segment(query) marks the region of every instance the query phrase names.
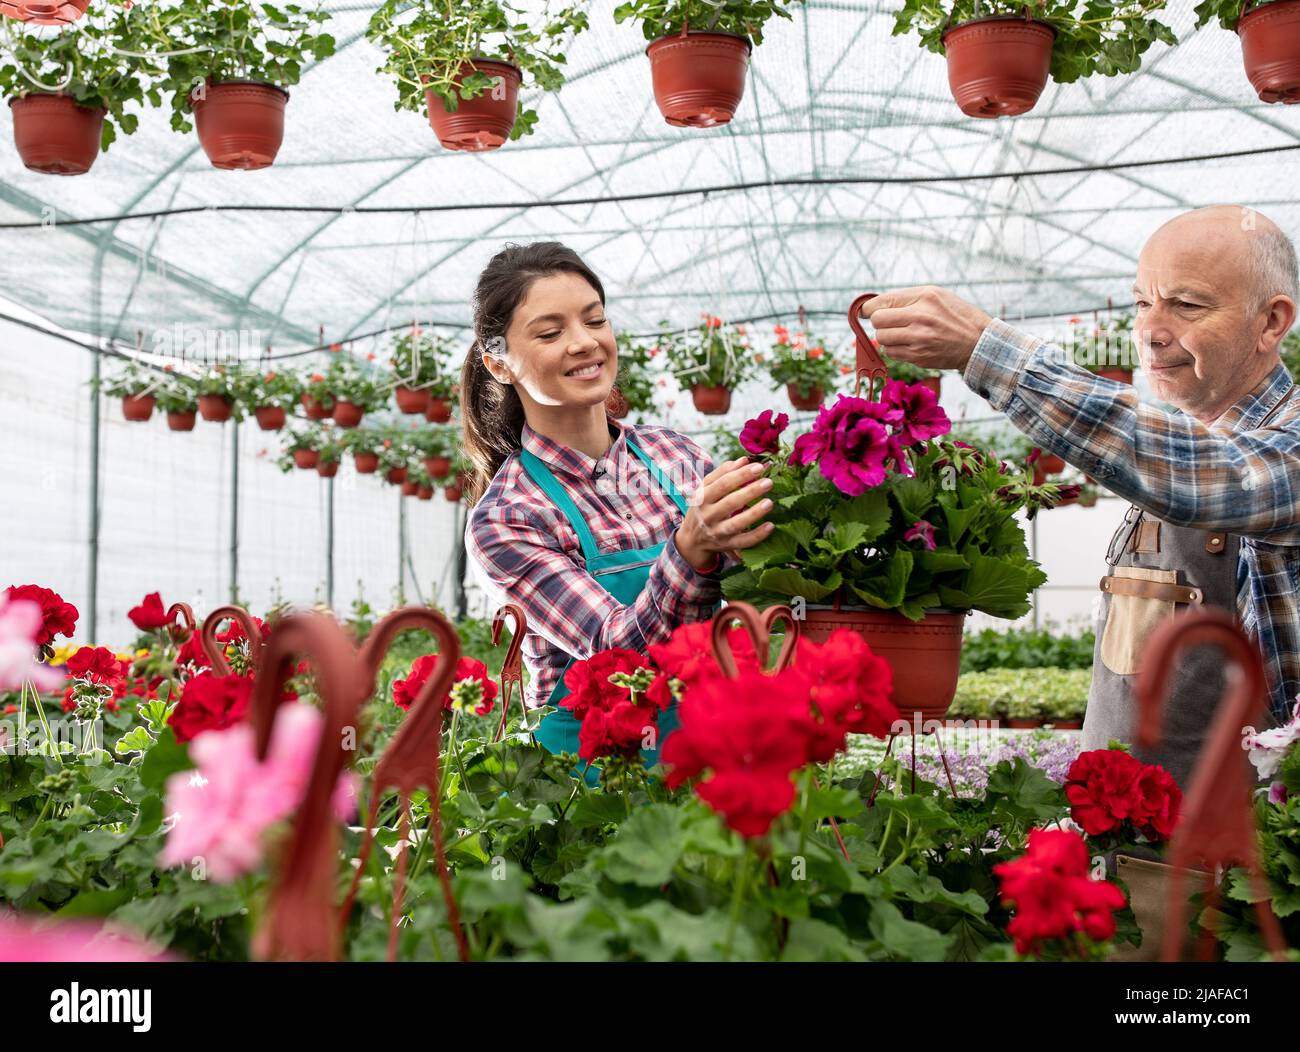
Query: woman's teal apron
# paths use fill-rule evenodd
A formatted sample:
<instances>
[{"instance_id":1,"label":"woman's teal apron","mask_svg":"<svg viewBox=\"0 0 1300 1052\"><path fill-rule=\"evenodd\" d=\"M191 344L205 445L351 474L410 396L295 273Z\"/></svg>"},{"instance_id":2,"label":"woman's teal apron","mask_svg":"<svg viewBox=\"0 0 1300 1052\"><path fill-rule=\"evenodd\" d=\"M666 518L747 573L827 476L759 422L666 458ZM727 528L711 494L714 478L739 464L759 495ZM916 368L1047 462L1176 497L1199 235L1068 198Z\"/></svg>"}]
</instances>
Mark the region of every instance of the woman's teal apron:
<instances>
[{"instance_id":1,"label":"woman's teal apron","mask_svg":"<svg viewBox=\"0 0 1300 1052\"><path fill-rule=\"evenodd\" d=\"M580 542L587 569L608 592L625 605L633 605L648 581L651 567L657 561L665 541L646 548L600 553L583 517L570 497L543 461L527 450L521 450L521 462L526 472L567 517ZM536 740L552 753L578 753L580 722L566 709L558 709L543 719L535 731ZM676 487L651 458L628 436L627 445L646 465L652 477L675 502L684 515L688 512L686 502ZM656 748L642 751L643 762L649 767L656 763L664 740L678 725L677 707L675 702L657 718L659 731ZM569 658L548 701L548 705L555 706L570 693L564 683L564 675L577 659ZM599 769L591 764L586 769L586 782L594 787L599 781Z\"/></svg>"}]
</instances>

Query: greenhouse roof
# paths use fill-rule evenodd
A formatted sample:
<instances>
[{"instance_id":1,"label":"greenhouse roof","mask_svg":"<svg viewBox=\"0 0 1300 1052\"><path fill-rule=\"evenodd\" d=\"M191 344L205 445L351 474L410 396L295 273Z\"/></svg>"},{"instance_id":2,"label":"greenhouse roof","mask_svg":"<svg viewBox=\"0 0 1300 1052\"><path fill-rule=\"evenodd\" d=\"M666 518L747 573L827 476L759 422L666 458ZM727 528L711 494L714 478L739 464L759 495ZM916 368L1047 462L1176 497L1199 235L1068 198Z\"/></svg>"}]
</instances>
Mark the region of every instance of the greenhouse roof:
<instances>
[{"instance_id":1,"label":"greenhouse roof","mask_svg":"<svg viewBox=\"0 0 1300 1052\"><path fill-rule=\"evenodd\" d=\"M1194 32L1191 2L1175 0L1168 15L1182 43L1152 49L1138 75L1049 86L1032 113L998 121L964 118L949 94L944 58L892 33L894 3L811 0L788 23L776 18L754 55L744 100L730 125L709 130L671 128L654 105L644 41L635 25L614 23L611 0L595 0L589 29L568 47L568 81L560 92L537 97L538 131L493 153L444 151L421 116L393 110L394 92L364 31L373 4L331 3L338 53L309 69L291 95L285 144L274 167L251 174L213 170L193 135L174 134L160 110L144 114L138 134L119 139L88 175L60 180L26 171L11 148L0 153L0 222L41 224L4 230L6 296L64 327L132 343L178 324L246 332L284 352L420 320L465 325L475 277L503 243L557 238L575 248L604 279L616 326L640 333L664 320L684 326L706 311L737 320L820 312L839 316L857 292L921 283L946 284L1009 319L1084 312L1127 297L1138 250L1160 221L1193 206L1229 201L1255 206L1300 234L1300 207L1285 175L1300 144L1300 108L1261 104L1243 74L1239 39L1215 25ZM74 224L68 220L129 215L142 218Z\"/></svg>"}]
</instances>

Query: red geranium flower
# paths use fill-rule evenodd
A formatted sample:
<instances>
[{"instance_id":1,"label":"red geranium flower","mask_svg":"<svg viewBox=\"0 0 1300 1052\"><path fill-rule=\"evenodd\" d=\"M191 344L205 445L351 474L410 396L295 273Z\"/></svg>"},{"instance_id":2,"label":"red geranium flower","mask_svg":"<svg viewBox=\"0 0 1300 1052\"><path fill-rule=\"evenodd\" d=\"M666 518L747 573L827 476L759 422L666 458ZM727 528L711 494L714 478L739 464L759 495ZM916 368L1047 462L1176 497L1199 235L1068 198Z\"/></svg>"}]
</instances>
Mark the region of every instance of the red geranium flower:
<instances>
[{"instance_id":1,"label":"red geranium flower","mask_svg":"<svg viewBox=\"0 0 1300 1052\"><path fill-rule=\"evenodd\" d=\"M721 675L712 651L712 622L705 621L681 625L675 630L667 643L651 644L648 648L648 653L655 666L671 677L678 679L689 685L704 677L716 677ZM757 660L752 641L747 632L739 628L731 628L728 634L728 640L738 667L757 670Z\"/></svg>"},{"instance_id":2,"label":"red geranium flower","mask_svg":"<svg viewBox=\"0 0 1300 1052\"><path fill-rule=\"evenodd\" d=\"M883 739L901 716L892 701L892 669L886 660L875 655L860 635L848 629L835 629L822 645L801 638L797 643L793 667L809 682L808 697L811 713L807 728L809 739L809 760L826 763L844 746L847 733L869 734Z\"/></svg>"},{"instance_id":3,"label":"red geranium flower","mask_svg":"<svg viewBox=\"0 0 1300 1052\"><path fill-rule=\"evenodd\" d=\"M168 720L178 742L185 743L204 731L226 729L245 718L251 701L253 682L251 678L237 675L218 676L210 672L203 672L187 681L183 688L181 698Z\"/></svg>"},{"instance_id":4,"label":"red geranium flower","mask_svg":"<svg viewBox=\"0 0 1300 1052\"><path fill-rule=\"evenodd\" d=\"M201 669L211 668L211 664L202 645L201 634L198 630L194 630L179 649L177 656L177 664L188 664Z\"/></svg>"},{"instance_id":5,"label":"red geranium flower","mask_svg":"<svg viewBox=\"0 0 1300 1052\"><path fill-rule=\"evenodd\" d=\"M169 623L169 619L159 593L148 593L139 605L131 609L128 613L128 617L135 626L142 631L148 631L160 628Z\"/></svg>"},{"instance_id":6,"label":"red geranium flower","mask_svg":"<svg viewBox=\"0 0 1300 1052\"><path fill-rule=\"evenodd\" d=\"M785 412L774 416L771 409L764 411L758 416L747 421L739 434L739 443L748 452L757 456L775 453L779 450L780 434L788 427L789 417Z\"/></svg>"},{"instance_id":7,"label":"red geranium flower","mask_svg":"<svg viewBox=\"0 0 1300 1052\"><path fill-rule=\"evenodd\" d=\"M1153 841L1169 839L1176 827L1182 802L1182 792L1168 772L1158 765L1145 765L1122 749L1100 749L1081 753L1070 766L1065 787L1066 795L1072 806L1071 817L1089 836L1122 835L1127 822L1131 831Z\"/></svg>"},{"instance_id":8,"label":"red geranium flower","mask_svg":"<svg viewBox=\"0 0 1300 1052\"><path fill-rule=\"evenodd\" d=\"M407 678L393 681L393 701L401 708L408 711L428 680L433 675L439 660L439 655L425 655L415 659ZM461 657L457 663L452 685L468 680L478 680L482 686L482 700L474 711L479 715L485 715L492 710L498 691L496 683L491 679L483 662L467 657ZM441 702L444 709L451 708L451 695L449 690L442 697Z\"/></svg>"},{"instance_id":9,"label":"red geranium flower","mask_svg":"<svg viewBox=\"0 0 1300 1052\"><path fill-rule=\"evenodd\" d=\"M594 654L590 658L574 662L565 675L564 682L570 693L560 704L571 711L575 718L582 720L590 708L609 709L615 702L629 698L630 691L609 682L609 676L618 673L632 673L649 665L645 657L636 651L626 648L611 648Z\"/></svg>"},{"instance_id":10,"label":"red geranium flower","mask_svg":"<svg viewBox=\"0 0 1300 1052\"><path fill-rule=\"evenodd\" d=\"M77 608L50 589L33 584L18 586L9 586L6 590L9 599L26 599L41 606L42 624L33 642L39 647L51 644L56 635L72 636L79 614Z\"/></svg>"},{"instance_id":11,"label":"red geranium flower","mask_svg":"<svg viewBox=\"0 0 1300 1052\"><path fill-rule=\"evenodd\" d=\"M121 663L111 651L104 647L94 647L82 646L68 660L66 666L68 674L76 678L87 678L90 682L98 684L110 684L121 678L123 672Z\"/></svg>"}]
</instances>

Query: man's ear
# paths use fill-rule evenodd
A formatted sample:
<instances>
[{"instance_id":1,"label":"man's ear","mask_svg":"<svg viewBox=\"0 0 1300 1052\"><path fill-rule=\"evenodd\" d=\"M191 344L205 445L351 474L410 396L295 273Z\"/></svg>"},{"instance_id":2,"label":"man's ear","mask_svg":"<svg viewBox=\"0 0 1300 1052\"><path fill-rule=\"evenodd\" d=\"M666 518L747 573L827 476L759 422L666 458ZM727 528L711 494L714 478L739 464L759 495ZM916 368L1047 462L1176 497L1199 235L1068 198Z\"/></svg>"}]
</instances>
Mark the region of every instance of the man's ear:
<instances>
[{"instance_id":1,"label":"man's ear","mask_svg":"<svg viewBox=\"0 0 1300 1052\"><path fill-rule=\"evenodd\" d=\"M1261 335L1261 341L1269 351L1275 351L1280 348L1281 342L1296 320L1297 306L1295 302L1285 295L1277 295L1271 300L1267 308L1265 327Z\"/></svg>"}]
</instances>

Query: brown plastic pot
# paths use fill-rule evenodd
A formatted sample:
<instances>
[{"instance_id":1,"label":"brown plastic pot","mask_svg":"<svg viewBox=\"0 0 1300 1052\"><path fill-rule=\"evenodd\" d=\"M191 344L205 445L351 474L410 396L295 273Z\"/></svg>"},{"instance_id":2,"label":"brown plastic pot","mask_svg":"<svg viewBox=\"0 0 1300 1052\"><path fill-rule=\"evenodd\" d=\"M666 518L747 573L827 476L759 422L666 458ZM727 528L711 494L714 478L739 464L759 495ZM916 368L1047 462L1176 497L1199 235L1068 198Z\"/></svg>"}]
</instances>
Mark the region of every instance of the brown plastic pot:
<instances>
[{"instance_id":1,"label":"brown plastic pot","mask_svg":"<svg viewBox=\"0 0 1300 1052\"><path fill-rule=\"evenodd\" d=\"M282 429L286 421L286 412L284 408L273 406L263 406L254 408L254 415L260 428L265 431L278 431Z\"/></svg>"},{"instance_id":2,"label":"brown plastic pot","mask_svg":"<svg viewBox=\"0 0 1300 1052\"><path fill-rule=\"evenodd\" d=\"M1033 477L1034 485L1042 485L1050 475L1059 474L1065 470L1066 465L1063 459L1057 455L1043 453L1033 467Z\"/></svg>"},{"instance_id":3,"label":"brown plastic pot","mask_svg":"<svg viewBox=\"0 0 1300 1052\"><path fill-rule=\"evenodd\" d=\"M322 401L308 394L304 393L301 397L302 404L304 405L307 417L311 420L323 420L329 418L331 410L327 408Z\"/></svg>"},{"instance_id":4,"label":"brown plastic pot","mask_svg":"<svg viewBox=\"0 0 1300 1052\"><path fill-rule=\"evenodd\" d=\"M15 147L23 163L28 169L46 174L70 176L84 174L90 170L99 152L105 109L79 106L71 97L51 94L32 94L8 100L12 111Z\"/></svg>"},{"instance_id":5,"label":"brown plastic pot","mask_svg":"<svg viewBox=\"0 0 1300 1052\"><path fill-rule=\"evenodd\" d=\"M1047 22L1015 16L992 16L962 23L943 34L942 41L947 60L950 89L962 112L970 117L991 118L1023 114L1034 107L1047 82L1056 30Z\"/></svg>"},{"instance_id":6,"label":"brown plastic pot","mask_svg":"<svg viewBox=\"0 0 1300 1052\"><path fill-rule=\"evenodd\" d=\"M848 629L862 636L875 654L889 662L893 676L892 700L911 730L928 720L942 720L949 711L957 689L965 611L931 610L917 623L896 612L851 606L833 608L808 606L801 635L813 642L823 643L837 627Z\"/></svg>"},{"instance_id":7,"label":"brown plastic pot","mask_svg":"<svg viewBox=\"0 0 1300 1052\"><path fill-rule=\"evenodd\" d=\"M193 431L196 421L196 414L194 410L188 411L167 411L167 421L169 429L173 431L184 432Z\"/></svg>"},{"instance_id":8,"label":"brown plastic pot","mask_svg":"<svg viewBox=\"0 0 1300 1052\"><path fill-rule=\"evenodd\" d=\"M404 496L413 496L417 494L418 490L418 483L411 479L407 479L401 483L401 491Z\"/></svg>"},{"instance_id":9,"label":"brown plastic pot","mask_svg":"<svg viewBox=\"0 0 1300 1052\"><path fill-rule=\"evenodd\" d=\"M65 25L75 22L85 14L90 0L10 0L10 2L0 2L0 15L16 20L38 25Z\"/></svg>"},{"instance_id":10,"label":"brown plastic pot","mask_svg":"<svg viewBox=\"0 0 1300 1052\"><path fill-rule=\"evenodd\" d=\"M653 40L645 49L651 64L652 81L656 102L667 123L676 127L714 127L729 123L741 101L752 47L746 38L736 34L690 31Z\"/></svg>"},{"instance_id":11,"label":"brown plastic pot","mask_svg":"<svg viewBox=\"0 0 1300 1052\"><path fill-rule=\"evenodd\" d=\"M724 386L709 386L696 384L691 389L693 403L698 412L707 415L723 415L729 410L731 401L731 389Z\"/></svg>"},{"instance_id":12,"label":"brown plastic pot","mask_svg":"<svg viewBox=\"0 0 1300 1052\"><path fill-rule=\"evenodd\" d=\"M790 382L787 386L787 393L792 405L796 409L805 411L818 409L821 405L824 398L824 392L822 386L814 385L807 396L801 396L798 385Z\"/></svg>"},{"instance_id":13,"label":"brown plastic pot","mask_svg":"<svg viewBox=\"0 0 1300 1052\"><path fill-rule=\"evenodd\" d=\"M335 402L332 414L335 423L341 428L353 428L359 425L364 415L364 408L353 403L341 400Z\"/></svg>"},{"instance_id":14,"label":"brown plastic pot","mask_svg":"<svg viewBox=\"0 0 1300 1052\"><path fill-rule=\"evenodd\" d=\"M390 484L402 484L406 482L408 471L407 467L393 467L388 470L385 477Z\"/></svg>"},{"instance_id":15,"label":"brown plastic pot","mask_svg":"<svg viewBox=\"0 0 1300 1052\"><path fill-rule=\"evenodd\" d=\"M150 395L129 395L122 398L123 417L128 421L135 422L142 422L147 421L151 418L156 402L155 397Z\"/></svg>"},{"instance_id":16,"label":"brown plastic pot","mask_svg":"<svg viewBox=\"0 0 1300 1052\"><path fill-rule=\"evenodd\" d=\"M358 474L371 474L376 472L379 464L379 457L377 453L371 452L358 452L354 454L354 463L355 469Z\"/></svg>"},{"instance_id":17,"label":"brown plastic pot","mask_svg":"<svg viewBox=\"0 0 1300 1052\"><path fill-rule=\"evenodd\" d=\"M450 473L451 469L451 462L450 458L439 456L432 456L424 459L424 466L429 475L435 479L439 479L447 477Z\"/></svg>"},{"instance_id":18,"label":"brown plastic pot","mask_svg":"<svg viewBox=\"0 0 1300 1052\"><path fill-rule=\"evenodd\" d=\"M232 403L226 397L219 395L198 395L198 408L200 416L205 420L211 422L225 422L230 419L233 411Z\"/></svg>"},{"instance_id":19,"label":"brown plastic pot","mask_svg":"<svg viewBox=\"0 0 1300 1052\"><path fill-rule=\"evenodd\" d=\"M607 414L617 419L625 418L629 414L630 408L622 392L615 385L610 391L605 401L605 409Z\"/></svg>"},{"instance_id":20,"label":"brown plastic pot","mask_svg":"<svg viewBox=\"0 0 1300 1052\"><path fill-rule=\"evenodd\" d=\"M331 462L318 462L316 469L320 477L325 478L331 478L336 476L339 470L339 461Z\"/></svg>"},{"instance_id":21,"label":"brown plastic pot","mask_svg":"<svg viewBox=\"0 0 1300 1052\"><path fill-rule=\"evenodd\" d=\"M460 501L462 494L462 489L458 486L451 485L444 488L444 494L449 502L455 503Z\"/></svg>"},{"instance_id":22,"label":"brown plastic pot","mask_svg":"<svg viewBox=\"0 0 1300 1052\"><path fill-rule=\"evenodd\" d=\"M434 492L434 488L431 486L422 486L417 489L416 495L419 500L424 501L428 501L432 499Z\"/></svg>"},{"instance_id":23,"label":"brown plastic pot","mask_svg":"<svg viewBox=\"0 0 1300 1052\"><path fill-rule=\"evenodd\" d=\"M1132 384L1133 378L1133 371L1129 369L1117 367L1105 367L1096 370L1096 375L1123 383L1128 384Z\"/></svg>"},{"instance_id":24,"label":"brown plastic pot","mask_svg":"<svg viewBox=\"0 0 1300 1052\"><path fill-rule=\"evenodd\" d=\"M441 398L430 398L425 414L427 420L436 423L445 423L451 420L451 404L449 399Z\"/></svg>"},{"instance_id":25,"label":"brown plastic pot","mask_svg":"<svg viewBox=\"0 0 1300 1052\"><path fill-rule=\"evenodd\" d=\"M927 377L918 381L920 385L927 388L938 398L941 392L941 377Z\"/></svg>"},{"instance_id":26,"label":"brown plastic pot","mask_svg":"<svg viewBox=\"0 0 1300 1052\"><path fill-rule=\"evenodd\" d=\"M395 389L395 399L400 412L409 415L426 413L429 401L429 394L427 390L411 388L399 385Z\"/></svg>"},{"instance_id":27,"label":"brown plastic pot","mask_svg":"<svg viewBox=\"0 0 1300 1052\"><path fill-rule=\"evenodd\" d=\"M462 64L456 83L476 70L497 79L494 87L471 99L457 98L455 112L449 111L440 96L431 90L426 90L426 100L430 124L443 147L450 150L477 152L498 149L509 139L518 111L518 94L522 78L520 69L506 62L482 58L476 58Z\"/></svg>"},{"instance_id":28,"label":"brown plastic pot","mask_svg":"<svg viewBox=\"0 0 1300 1052\"><path fill-rule=\"evenodd\" d=\"M308 449L296 449L292 454L294 462L297 468L305 470L316 468L319 462L319 451Z\"/></svg>"},{"instance_id":29,"label":"brown plastic pot","mask_svg":"<svg viewBox=\"0 0 1300 1052\"><path fill-rule=\"evenodd\" d=\"M1263 102L1292 104L1300 102L1300 0L1281 0L1248 10L1238 21L1237 32L1241 41L1246 75Z\"/></svg>"},{"instance_id":30,"label":"brown plastic pot","mask_svg":"<svg viewBox=\"0 0 1300 1052\"><path fill-rule=\"evenodd\" d=\"M276 86L259 82L227 81L207 84L190 95L190 101L200 142L213 166L225 170L256 170L271 166L283 141L285 108L289 97L288 92Z\"/></svg>"}]
</instances>

